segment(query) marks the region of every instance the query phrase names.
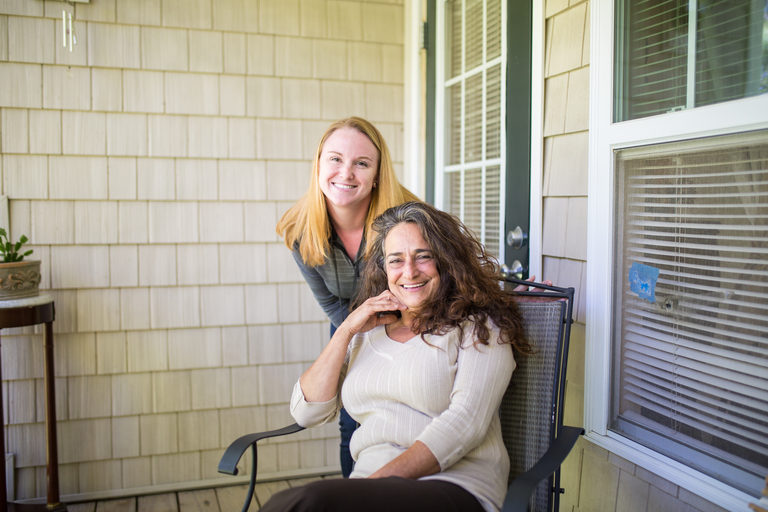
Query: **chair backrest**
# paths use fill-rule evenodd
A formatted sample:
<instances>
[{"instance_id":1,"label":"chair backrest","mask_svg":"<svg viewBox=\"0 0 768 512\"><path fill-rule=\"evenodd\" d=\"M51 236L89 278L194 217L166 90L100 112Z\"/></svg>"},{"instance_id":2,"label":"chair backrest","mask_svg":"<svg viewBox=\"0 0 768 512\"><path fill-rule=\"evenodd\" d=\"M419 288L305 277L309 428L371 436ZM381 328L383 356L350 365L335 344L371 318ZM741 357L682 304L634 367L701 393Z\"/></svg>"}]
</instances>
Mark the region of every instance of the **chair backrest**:
<instances>
[{"instance_id":1,"label":"chair backrest","mask_svg":"<svg viewBox=\"0 0 768 512\"><path fill-rule=\"evenodd\" d=\"M550 289L545 294L527 293L519 294L527 297L519 303L527 338L535 352L530 355L517 357L517 366L501 404L500 415L503 436L510 458L510 481L517 475L531 468L559 433L562 423L565 375L567 363L568 347L572 317L573 288L546 287ZM538 486L530 501L529 509L533 511L546 511L555 510L558 503L559 475L559 471Z\"/></svg>"}]
</instances>

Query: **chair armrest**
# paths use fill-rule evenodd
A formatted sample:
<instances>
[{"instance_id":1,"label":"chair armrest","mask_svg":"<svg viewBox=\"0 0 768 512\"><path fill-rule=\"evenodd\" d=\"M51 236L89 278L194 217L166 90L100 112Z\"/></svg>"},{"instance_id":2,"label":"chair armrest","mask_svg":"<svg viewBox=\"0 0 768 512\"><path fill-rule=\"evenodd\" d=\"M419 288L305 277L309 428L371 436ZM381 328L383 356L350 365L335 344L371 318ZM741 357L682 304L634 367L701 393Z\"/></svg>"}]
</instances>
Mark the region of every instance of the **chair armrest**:
<instances>
[{"instance_id":1,"label":"chair armrest","mask_svg":"<svg viewBox=\"0 0 768 512\"><path fill-rule=\"evenodd\" d=\"M572 449L578 439L584 432L582 428L567 426L563 426L560 434L553 442L549 448L529 470L517 476L509 486L501 512L526 512L531 494L539 483L544 479L555 473Z\"/></svg>"},{"instance_id":2,"label":"chair armrest","mask_svg":"<svg viewBox=\"0 0 768 512\"><path fill-rule=\"evenodd\" d=\"M291 434L305 429L294 422L292 425L275 430L244 435L232 442L226 450L219 463L218 468L218 472L233 475L238 475L237 465L243 454L251 445L262 439L281 436Z\"/></svg>"}]
</instances>

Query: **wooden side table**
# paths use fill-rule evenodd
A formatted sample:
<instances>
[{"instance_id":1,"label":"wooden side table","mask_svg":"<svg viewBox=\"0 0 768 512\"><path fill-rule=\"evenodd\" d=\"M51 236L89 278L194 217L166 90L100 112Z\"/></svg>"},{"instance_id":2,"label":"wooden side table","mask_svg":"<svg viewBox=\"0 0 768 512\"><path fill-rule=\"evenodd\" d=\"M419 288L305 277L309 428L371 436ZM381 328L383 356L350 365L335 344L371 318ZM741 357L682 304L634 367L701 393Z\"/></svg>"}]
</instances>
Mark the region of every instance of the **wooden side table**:
<instances>
[{"instance_id":1,"label":"wooden side table","mask_svg":"<svg viewBox=\"0 0 768 512\"><path fill-rule=\"evenodd\" d=\"M0 301L0 329L45 324L44 333L44 367L46 443L47 472L47 504L36 505L11 503L7 502L5 459L4 421L0 421L0 454L2 458L0 465L0 506L3 510L14 511L38 510L57 511L66 511L66 506L61 504L59 494L55 396L53 345L53 323L55 315L54 302L51 296L42 295L23 299ZM2 414L2 393L0 393L0 417Z\"/></svg>"}]
</instances>

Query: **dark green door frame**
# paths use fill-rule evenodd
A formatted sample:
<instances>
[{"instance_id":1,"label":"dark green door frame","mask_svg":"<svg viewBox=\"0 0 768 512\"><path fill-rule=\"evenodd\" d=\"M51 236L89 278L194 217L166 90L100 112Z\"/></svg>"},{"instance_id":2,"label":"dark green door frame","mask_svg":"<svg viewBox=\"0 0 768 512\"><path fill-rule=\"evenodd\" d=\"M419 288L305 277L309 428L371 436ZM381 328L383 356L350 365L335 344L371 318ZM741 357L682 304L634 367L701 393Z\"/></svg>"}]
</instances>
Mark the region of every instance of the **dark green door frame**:
<instances>
[{"instance_id":1,"label":"dark green door frame","mask_svg":"<svg viewBox=\"0 0 768 512\"><path fill-rule=\"evenodd\" d=\"M529 262L530 196L531 122L532 16L532 0L507 0L507 61L506 84L506 178L505 203L505 236L519 225L524 235L524 243L518 249L507 244L505 252L505 264L512 269L514 261L519 261L522 265L524 277L528 277Z\"/></svg>"},{"instance_id":2,"label":"dark green door frame","mask_svg":"<svg viewBox=\"0 0 768 512\"><path fill-rule=\"evenodd\" d=\"M425 133L426 137L425 174L425 199L429 204L434 204L435 188L435 135L436 129L435 125L436 91L436 20L436 0L427 0L427 20L424 32L424 42L427 56L426 63L426 128Z\"/></svg>"},{"instance_id":3,"label":"dark green door frame","mask_svg":"<svg viewBox=\"0 0 768 512\"><path fill-rule=\"evenodd\" d=\"M507 0L507 30L506 109L506 150L505 235L519 226L524 234L524 243L519 247L506 246L504 263L512 269L516 260L521 263L524 278L528 276L529 258L528 234L530 227L530 205L531 97L532 0ZM425 43L427 48L426 81L427 102L426 107L426 201L434 204L435 190L435 145L436 47L436 0L427 0L427 26L425 30Z\"/></svg>"}]
</instances>

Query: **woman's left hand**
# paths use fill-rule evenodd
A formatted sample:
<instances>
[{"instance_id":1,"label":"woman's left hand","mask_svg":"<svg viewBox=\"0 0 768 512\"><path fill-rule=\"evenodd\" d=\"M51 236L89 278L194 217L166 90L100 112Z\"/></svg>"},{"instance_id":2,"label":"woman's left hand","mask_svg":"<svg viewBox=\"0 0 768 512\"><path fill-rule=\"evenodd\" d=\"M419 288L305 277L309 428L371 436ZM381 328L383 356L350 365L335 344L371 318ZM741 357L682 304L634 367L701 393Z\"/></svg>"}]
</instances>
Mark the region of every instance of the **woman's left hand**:
<instances>
[{"instance_id":1,"label":"woman's left hand","mask_svg":"<svg viewBox=\"0 0 768 512\"><path fill-rule=\"evenodd\" d=\"M384 478L394 476L405 478L416 478L437 473L441 471L438 460L425 444L420 441L416 441L413 445L384 466L367 477L370 478Z\"/></svg>"},{"instance_id":2,"label":"woman's left hand","mask_svg":"<svg viewBox=\"0 0 768 512\"><path fill-rule=\"evenodd\" d=\"M545 302L553 300L564 300L559 298L547 297L546 295L538 296L529 296L519 295L515 297L517 301L526 302ZM538 292L545 292L548 290L541 288L536 288L530 289L530 287L526 285L519 285L514 288L513 292L525 292L529 291ZM550 280L544 280L540 283L549 286L554 286ZM526 280L529 281L535 281L535 275Z\"/></svg>"}]
</instances>

